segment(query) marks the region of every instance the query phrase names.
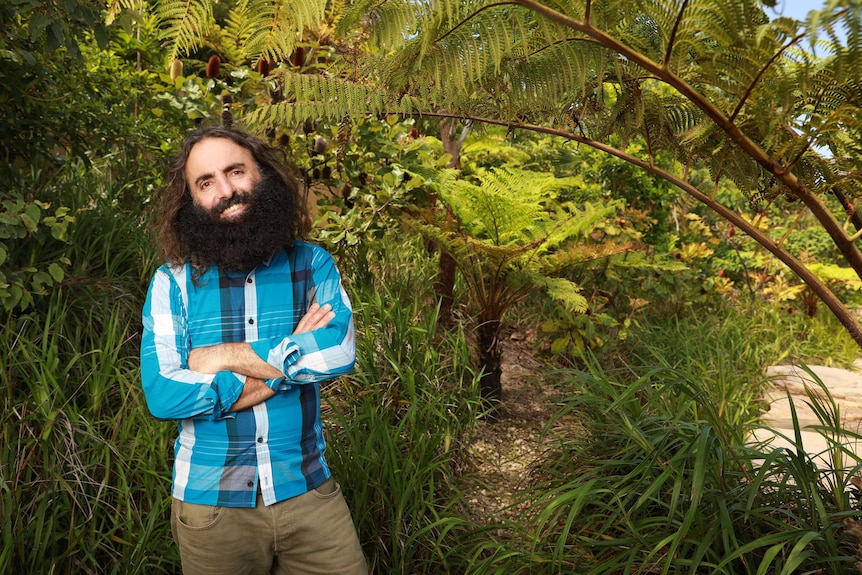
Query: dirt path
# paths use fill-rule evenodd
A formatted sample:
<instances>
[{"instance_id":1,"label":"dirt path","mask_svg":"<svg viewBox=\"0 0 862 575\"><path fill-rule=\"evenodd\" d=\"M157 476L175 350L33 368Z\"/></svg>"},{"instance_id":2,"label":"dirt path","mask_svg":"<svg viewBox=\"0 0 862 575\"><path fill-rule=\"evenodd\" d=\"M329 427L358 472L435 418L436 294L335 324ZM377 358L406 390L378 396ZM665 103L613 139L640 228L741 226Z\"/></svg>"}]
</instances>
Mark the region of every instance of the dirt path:
<instances>
[{"instance_id":1,"label":"dirt path","mask_svg":"<svg viewBox=\"0 0 862 575\"><path fill-rule=\"evenodd\" d=\"M468 487L471 494L468 500L477 518L518 518L524 509L513 505L530 480L532 469L549 446L543 442L542 431L552 415L558 410L559 390L543 383L540 373L543 364L536 360L534 352L535 334L526 329L508 333L504 341L503 370L504 412L498 422L481 424L467 446L468 459L465 464L474 483ZM822 424L812 409L805 389L806 385L823 397L814 377L799 366L772 366L766 372L773 380L774 386L765 398L769 408L762 418L763 427L755 432L755 439L767 441L775 448L791 447L794 434L788 392L797 412L804 450L817 462L832 465L827 460L829 442L822 434L809 427ZM853 432L862 433L862 358L851 370L820 366L808 367L824 384L838 405L842 427ZM862 442L846 436L841 440L862 458Z\"/></svg>"},{"instance_id":2,"label":"dirt path","mask_svg":"<svg viewBox=\"0 0 862 575\"><path fill-rule=\"evenodd\" d=\"M503 344L502 368L503 406L499 421L482 423L467 445L469 475L475 482L469 486L470 495L468 501L477 520L493 520L497 518L517 519L523 510L513 506L530 479L531 469L547 448L542 442L542 430L550 418L558 409L559 391L542 383L540 372L542 364L536 360L533 348L536 334L529 330L516 330L506 335Z\"/></svg>"}]
</instances>

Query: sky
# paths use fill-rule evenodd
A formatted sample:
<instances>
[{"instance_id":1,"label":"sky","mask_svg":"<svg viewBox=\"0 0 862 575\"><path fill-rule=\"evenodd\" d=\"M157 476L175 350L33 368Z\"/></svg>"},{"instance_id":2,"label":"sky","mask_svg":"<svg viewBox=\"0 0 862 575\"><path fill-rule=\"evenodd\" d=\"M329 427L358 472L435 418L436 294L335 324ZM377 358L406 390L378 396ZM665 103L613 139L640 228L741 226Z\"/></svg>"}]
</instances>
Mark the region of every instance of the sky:
<instances>
[{"instance_id":1,"label":"sky","mask_svg":"<svg viewBox=\"0 0 862 575\"><path fill-rule=\"evenodd\" d=\"M776 0L776 4L775 8L764 8L765 12L770 18L780 16L787 16L802 21L806 20L807 14L812 10L822 10L828 0Z\"/></svg>"},{"instance_id":2,"label":"sky","mask_svg":"<svg viewBox=\"0 0 862 575\"><path fill-rule=\"evenodd\" d=\"M771 17L781 15L794 18L798 20L805 20L808 12L812 10L819 10L823 8L825 4L825 0L776 0L776 5L774 9L766 8L766 13Z\"/></svg>"}]
</instances>

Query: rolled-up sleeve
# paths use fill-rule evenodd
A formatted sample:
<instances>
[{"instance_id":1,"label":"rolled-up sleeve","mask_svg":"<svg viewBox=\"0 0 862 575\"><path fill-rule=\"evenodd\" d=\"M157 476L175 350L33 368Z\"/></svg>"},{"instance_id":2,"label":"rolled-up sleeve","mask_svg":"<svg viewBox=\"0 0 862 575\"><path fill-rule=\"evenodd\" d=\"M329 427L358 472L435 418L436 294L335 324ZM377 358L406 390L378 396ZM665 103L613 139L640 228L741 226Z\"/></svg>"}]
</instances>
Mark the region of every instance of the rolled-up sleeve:
<instances>
[{"instance_id":1,"label":"rolled-up sleeve","mask_svg":"<svg viewBox=\"0 0 862 575\"><path fill-rule=\"evenodd\" d=\"M187 362L190 349L187 316L180 287L170 272L162 267L153 275L142 314L143 328L140 357L142 385L149 410L157 419L174 420L201 417L214 420L224 417L241 394L246 379L231 372L220 372L216 374L204 374L187 369Z\"/></svg>"},{"instance_id":2,"label":"rolled-up sleeve","mask_svg":"<svg viewBox=\"0 0 862 575\"><path fill-rule=\"evenodd\" d=\"M355 334L352 307L348 296L342 285L340 274L330 254L323 249L315 247L312 259L311 279L306 298L309 304L330 305L336 316L323 328L283 338L264 339L251 343L251 347L259 357L286 374L285 384L320 382L351 372L355 362Z\"/></svg>"}]
</instances>

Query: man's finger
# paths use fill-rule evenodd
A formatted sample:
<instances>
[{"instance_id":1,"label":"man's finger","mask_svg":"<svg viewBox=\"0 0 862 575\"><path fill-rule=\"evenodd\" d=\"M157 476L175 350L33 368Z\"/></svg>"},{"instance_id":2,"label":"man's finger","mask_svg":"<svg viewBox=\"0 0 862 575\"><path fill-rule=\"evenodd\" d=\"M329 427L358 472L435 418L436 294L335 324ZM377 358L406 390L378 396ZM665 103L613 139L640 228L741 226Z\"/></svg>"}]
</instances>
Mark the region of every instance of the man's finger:
<instances>
[{"instance_id":1,"label":"man's finger","mask_svg":"<svg viewBox=\"0 0 862 575\"><path fill-rule=\"evenodd\" d=\"M335 313L331 311L331 306L327 304L320 306L314 302L306 313L301 319L297 325L294 334L303 333L324 327L335 317Z\"/></svg>"}]
</instances>

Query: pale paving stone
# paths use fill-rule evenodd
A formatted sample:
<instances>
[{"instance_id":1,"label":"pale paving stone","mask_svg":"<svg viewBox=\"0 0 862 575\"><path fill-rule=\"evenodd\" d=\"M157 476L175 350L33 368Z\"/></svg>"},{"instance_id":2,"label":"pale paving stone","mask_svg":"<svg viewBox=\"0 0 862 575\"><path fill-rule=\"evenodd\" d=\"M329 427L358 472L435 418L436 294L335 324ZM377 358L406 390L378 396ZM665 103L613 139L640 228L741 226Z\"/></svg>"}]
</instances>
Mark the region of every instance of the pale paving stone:
<instances>
[{"instance_id":1,"label":"pale paving stone","mask_svg":"<svg viewBox=\"0 0 862 575\"><path fill-rule=\"evenodd\" d=\"M810 400L805 390L806 385L818 397L827 397L812 376L801 367L792 365L770 366L766 373L774 385L765 394L764 400L769 410L762 415L761 422L764 427L753 432L754 439L761 441L771 440L770 445L775 448L786 448L795 449L793 442L794 432L788 394L793 401L801 429L802 445L805 451L820 468L831 467L830 442L820 433L807 427L823 425L810 406ZM862 433L862 364L858 360L853 370L822 366L807 366L811 371L822 381L838 406L842 428L851 432ZM862 442L852 437L844 436L841 440L853 454L862 455ZM849 467L859 462L850 456L845 456L844 465Z\"/></svg>"}]
</instances>

